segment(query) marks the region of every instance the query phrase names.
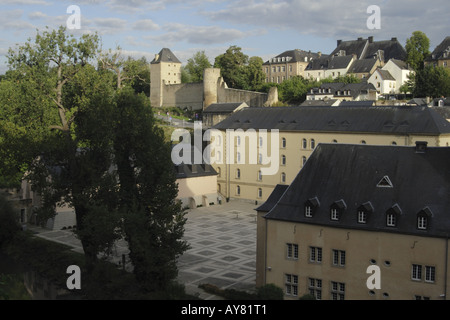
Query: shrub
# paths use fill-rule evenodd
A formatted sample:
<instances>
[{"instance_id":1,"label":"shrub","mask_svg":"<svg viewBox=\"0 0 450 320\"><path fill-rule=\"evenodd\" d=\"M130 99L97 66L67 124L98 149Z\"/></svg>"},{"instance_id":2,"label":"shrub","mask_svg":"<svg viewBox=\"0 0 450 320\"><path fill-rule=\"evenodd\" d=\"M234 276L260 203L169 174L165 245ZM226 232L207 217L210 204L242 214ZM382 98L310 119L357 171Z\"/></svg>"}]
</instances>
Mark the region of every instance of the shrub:
<instances>
[{"instance_id":1,"label":"shrub","mask_svg":"<svg viewBox=\"0 0 450 320\"><path fill-rule=\"evenodd\" d=\"M283 290L279 287L273 284L267 284L263 286L262 286L257 289L257 294L259 299L264 300L282 300L284 299L284 295Z\"/></svg>"},{"instance_id":2,"label":"shrub","mask_svg":"<svg viewBox=\"0 0 450 320\"><path fill-rule=\"evenodd\" d=\"M17 217L12 207L4 196L0 196L0 246L6 242L10 240L19 232L21 228L18 222Z\"/></svg>"}]
</instances>

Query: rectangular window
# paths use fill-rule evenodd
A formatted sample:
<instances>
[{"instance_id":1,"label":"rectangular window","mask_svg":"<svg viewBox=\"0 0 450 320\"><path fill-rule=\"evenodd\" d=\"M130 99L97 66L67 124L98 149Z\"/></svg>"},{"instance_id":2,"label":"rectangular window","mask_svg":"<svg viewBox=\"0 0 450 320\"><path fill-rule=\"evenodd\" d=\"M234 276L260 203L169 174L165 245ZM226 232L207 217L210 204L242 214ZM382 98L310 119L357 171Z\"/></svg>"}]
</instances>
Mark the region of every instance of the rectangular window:
<instances>
[{"instance_id":1,"label":"rectangular window","mask_svg":"<svg viewBox=\"0 0 450 320\"><path fill-rule=\"evenodd\" d=\"M332 281L331 284L331 296L332 300L344 300L345 298L345 284L343 283L336 282Z\"/></svg>"},{"instance_id":2,"label":"rectangular window","mask_svg":"<svg viewBox=\"0 0 450 320\"><path fill-rule=\"evenodd\" d=\"M425 280L426 282L430 282L434 283L435 281L435 267L431 266L425 266Z\"/></svg>"},{"instance_id":3,"label":"rectangular window","mask_svg":"<svg viewBox=\"0 0 450 320\"><path fill-rule=\"evenodd\" d=\"M388 214L387 215L387 226L394 227L395 227L396 223L396 219L395 214L391 213L390 213Z\"/></svg>"},{"instance_id":4,"label":"rectangular window","mask_svg":"<svg viewBox=\"0 0 450 320\"><path fill-rule=\"evenodd\" d=\"M413 264L412 267L412 274L411 276L412 280L422 280L422 265Z\"/></svg>"},{"instance_id":5,"label":"rectangular window","mask_svg":"<svg viewBox=\"0 0 450 320\"><path fill-rule=\"evenodd\" d=\"M332 252L333 258L332 256L333 265L336 266L345 266L346 258L346 254L344 250L337 250L333 249Z\"/></svg>"},{"instance_id":6,"label":"rectangular window","mask_svg":"<svg viewBox=\"0 0 450 320\"><path fill-rule=\"evenodd\" d=\"M365 224L366 222L366 212L364 211L358 211L358 223Z\"/></svg>"},{"instance_id":7,"label":"rectangular window","mask_svg":"<svg viewBox=\"0 0 450 320\"><path fill-rule=\"evenodd\" d=\"M297 275L287 274L285 276L285 291L286 295L297 296L298 296L298 277Z\"/></svg>"},{"instance_id":8,"label":"rectangular window","mask_svg":"<svg viewBox=\"0 0 450 320\"><path fill-rule=\"evenodd\" d=\"M322 296L322 280L320 279L309 278L309 293L317 299L315 300L321 300Z\"/></svg>"},{"instance_id":9,"label":"rectangular window","mask_svg":"<svg viewBox=\"0 0 450 320\"><path fill-rule=\"evenodd\" d=\"M338 209L334 208L332 209L331 210L331 220L339 220L339 214Z\"/></svg>"},{"instance_id":10,"label":"rectangular window","mask_svg":"<svg viewBox=\"0 0 450 320\"><path fill-rule=\"evenodd\" d=\"M310 262L319 263L323 262L322 261L322 248L316 247L310 247Z\"/></svg>"},{"instance_id":11,"label":"rectangular window","mask_svg":"<svg viewBox=\"0 0 450 320\"><path fill-rule=\"evenodd\" d=\"M298 259L298 246L299 245L295 244L288 243L287 246L287 258L290 259Z\"/></svg>"},{"instance_id":12,"label":"rectangular window","mask_svg":"<svg viewBox=\"0 0 450 320\"><path fill-rule=\"evenodd\" d=\"M310 206L305 206L305 217L312 217L312 207Z\"/></svg>"}]
</instances>

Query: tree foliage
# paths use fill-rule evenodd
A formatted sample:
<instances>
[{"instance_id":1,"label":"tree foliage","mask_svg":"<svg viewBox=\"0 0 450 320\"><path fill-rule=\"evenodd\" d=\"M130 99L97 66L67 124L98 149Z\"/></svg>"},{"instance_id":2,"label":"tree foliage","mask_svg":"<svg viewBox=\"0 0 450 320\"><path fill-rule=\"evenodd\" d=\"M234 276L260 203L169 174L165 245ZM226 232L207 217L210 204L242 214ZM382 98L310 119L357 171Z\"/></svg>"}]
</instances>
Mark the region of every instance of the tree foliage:
<instances>
[{"instance_id":1,"label":"tree foliage","mask_svg":"<svg viewBox=\"0 0 450 320\"><path fill-rule=\"evenodd\" d=\"M194 54L194 56L189 59L185 67L186 72L187 71L189 79L188 82L202 82L203 80L203 75L204 71L206 68L210 68L212 66L208 58L205 53L205 51L199 51Z\"/></svg>"},{"instance_id":2,"label":"tree foliage","mask_svg":"<svg viewBox=\"0 0 450 320\"><path fill-rule=\"evenodd\" d=\"M426 34L420 31L415 31L410 38L407 39L405 48L407 55L406 61L410 66L413 70L418 71L424 69L424 61L430 53L429 49L430 45L430 41Z\"/></svg>"},{"instance_id":3,"label":"tree foliage","mask_svg":"<svg viewBox=\"0 0 450 320\"><path fill-rule=\"evenodd\" d=\"M77 235L82 243L88 272L94 272L99 253L109 253L115 241L121 237L127 239L136 276L146 289L155 290L163 288L175 278L177 273L176 258L186 250L187 244L182 240L185 218L180 204L175 200L178 192L171 156L171 146L164 142L163 132L156 127L146 94L136 89L136 80L146 64L144 60L122 59L119 54L107 57L99 55L100 41L96 35L84 35L77 39L67 34L63 27L56 30L47 30L8 54L10 70L0 84L0 160L5 174L13 167L13 179L26 172L34 190L42 196L43 206L39 213L43 222L53 216L58 205L68 205L75 210L77 225ZM101 66L96 70L91 61L100 61Z\"/></svg>"},{"instance_id":4,"label":"tree foliage","mask_svg":"<svg viewBox=\"0 0 450 320\"><path fill-rule=\"evenodd\" d=\"M242 52L240 47L234 46L230 46L225 53L218 56L215 59L214 67L220 68L222 77L229 87L237 89L250 90L259 90L263 83L264 75L262 69L262 59L258 57L252 57L250 58Z\"/></svg>"}]
</instances>

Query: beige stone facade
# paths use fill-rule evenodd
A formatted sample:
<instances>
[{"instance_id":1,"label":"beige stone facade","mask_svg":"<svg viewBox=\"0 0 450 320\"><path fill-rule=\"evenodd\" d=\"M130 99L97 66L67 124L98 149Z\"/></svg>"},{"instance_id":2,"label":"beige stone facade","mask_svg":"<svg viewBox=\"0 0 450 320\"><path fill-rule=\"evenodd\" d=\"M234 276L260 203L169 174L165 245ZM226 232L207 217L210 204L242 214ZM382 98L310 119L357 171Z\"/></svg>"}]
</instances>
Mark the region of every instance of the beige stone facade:
<instances>
[{"instance_id":1,"label":"beige stone facade","mask_svg":"<svg viewBox=\"0 0 450 320\"><path fill-rule=\"evenodd\" d=\"M272 283L284 289L286 285L286 275L298 276L297 292L292 291L284 299L296 299L310 293L310 289L320 291L322 300L333 299L335 294L346 300L368 300L385 299L408 300L428 298L435 300L442 299L450 284L447 274L450 270L445 258L448 254L448 239L414 236L382 232L367 232L359 230L290 223L263 219L260 212L258 219L258 235L267 235L257 238L257 286L267 283ZM436 273L434 281L418 280L412 279L412 264L433 267ZM371 274L366 273L368 267L374 265L380 267L381 283L381 290L370 290L365 283ZM333 265L333 250L338 250L340 255L345 252L345 265ZM298 244L298 258L287 258L287 244ZM320 262L311 260L311 248L320 248L322 257ZM321 281L321 287L319 288L311 286L312 279ZM344 291L340 291L339 284L344 284ZM333 282L338 284L338 288L333 288ZM265 252L271 252L270 256L265 256Z\"/></svg>"},{"instance_id":2,"label":"beige stone facade","mask_svg":"<svg viewBox=\"0 0 450 320\"><path fill-rule=\"evenodd\" d=\"M250 132L246 128L255 128L257 133L262 132L258 130L257 114L252 122L252 116L239 116L244 112L251 112L256 109L248 108L233 114L229 120L223 121L216 127L222 132L221 145L222 152L217 156L222 159L223 164L215 163L213 165L218 174L218 192L226 198L231 198L251 200L260 203L265 201L277 184L290 184L304 165L318 144L325 143L384 145L413 146L416 141L427 141L429 146L450 146L450 133L426 133L410 132L405 128L403 133L392 132L390 121L399 121L388 116L382 121L378 132L371 131L362 129L357 131L353 130L354 123L344 121L334 124L325 122L321 130L288 130L289 122L296 120L286 116L285 123L275 123L272 127L267 129L267 141L261 141L258 136L252 140L242 137L240 148L236 138L234 138L233 149L229 151L229 144L227 144L227 129L234 131L240 126L244 133ZM261 175L261 169L271 167L259 163L259 154L265 152L264 145L269 148L267 155L272 155L279 164L277 172L272 175ZM272 129L279 129L276 139L278 147L273 153L270 147L272 143ZM318 112L326 112L326 110L336 110L344 107L308 107L311 108L319 108ZM361 118L360 122L369 125L372 120L368 113L367 118ZM225 156L228 151L232 155L233 163L227 162ZM256 148L256 152L250 153L250 147ZM339 131L333 130L333 127L340 127ZM255 159L257 163L251 161L250 155ZM278 119L274 112L272 118ZM307 107L292 107L298 109ZM269 114L264 116L270 118ZM281 112L281 108L276 108Z\"/></svg>"}]
</instances>

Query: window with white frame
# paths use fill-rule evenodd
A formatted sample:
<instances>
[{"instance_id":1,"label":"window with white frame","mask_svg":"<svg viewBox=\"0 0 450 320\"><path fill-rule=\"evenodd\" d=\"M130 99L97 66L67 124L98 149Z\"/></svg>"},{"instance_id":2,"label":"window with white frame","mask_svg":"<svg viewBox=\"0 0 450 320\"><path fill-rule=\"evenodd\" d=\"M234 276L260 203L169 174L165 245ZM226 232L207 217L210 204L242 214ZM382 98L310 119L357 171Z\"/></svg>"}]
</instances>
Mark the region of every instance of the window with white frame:
<instances>
[{"instance_id":1,"label":"window with white frame","mask_svg":"<svg viewBox=\"0 0 450 320\"><path fill-rule=\"evenodd\" d=\"M345 298L345 283L343 283L332 281L331 284L331 299L334 300L344 300Z\"/></svg>"},{"instance_id":2,"label":"window with white frame","mask_svg":"<svg viewBox=\"0 0 450 320\"><path fill-rule=\"evenodd\" d=\"M322 248L318 247L310 247L310 257L309 261L315 263L321 263L322 261Z\"/></svg>"},{"instance_id":3,"label":"window with white frame","mask_svg":"<svg viewBox=\"0 0 450 320\"><path fill-rule=\"evenodd\" d=\"M416 280L418 281L422 280L422 265L414 264L412 264L412 269L411 278L412 280Z\"/></svg>"},{"instance_id":4,"label":"window with white frame","mask_svg":"<svg viewBox=\"0 0 450 320\"><path fill-rule=\"evenodd\" d=\"M359 210L357 214L358 218L358 223L363 224L365 224L367 221L367 213L363 210Z\"/></svg>"},{"instance_id":5,"label":"window with white frame","mask_svg":"<svg viewBox=\"0 0 450 320\"><path fill-rule=\"evenodd\" d=\"M427 216L420 214L419 214L417 218L417 228L421 230L426 230L427 228Z\"/></svg>"},{"instance_id":6,"label":"window with white frame","mask_svg":"<svg viewBox=\"0 0 450 320\"><path fill-rule=\"evenodd\" d=\"M305 217L311 218L312 216L312 207L310 205L306 205L305 208Z\"/></svg>"},{"instance_id":7,"label":"window with white frame","mask_svg":"<svg viewBox=\"0 0 450 320\"><path fill-rule=\"evenodd\" d=\"M320 279L309 278L308 280L309 294L315 297L316 300L321 300L322 298L322 280Z\"/></svg>"},{"instance_id":8,"label":"window with white frame","mask_svg":"<svg viewBox=\"0 0 450 320\"><path fill-rule=\"evenodd\" d=\"M435 271L435 267L433 266L425 266L425 282L435 283L435 276L436 272Z\"/></svg>"},{"instance_id":9,"label":"window with white frame","mask_svg":"<svg viewBox=\"0 0 450 320\"><path fill-rule=\"evenodd\" d=\"M395 227L396 225L396 214L392 212L388 212L390 213L387 213L386 217L387 221L386 219L386 225L390 227Z\"/></svg>"},{"instance_id":10,"label":"window with white frame","mask_svg":"<svg viewBox=\"0 0 450 320\"><path fill-rule=\"evenodd\" d=\"M294 296L298 296L298 275L289 274L285 274L285 291L286 295Z\"/></svg>"},{"instance_id":11,"label":"window with white frame","mask_svg":"<svg viewBox=\"0 0 450 320\"><path fill-rule=\"evenodd\" d=\"M290 259L297 260L299 256L298 244L287 243L286 245L287 253L287 259Z\"/></svg>"},{"instance_id":12,"label":"window with white frame","mask_svg":"<svg viewBox=\"0 0 450 320\"><path fill-rule=\"evenodd\" d=\"M336 208L331 208L330 212L330 216L331 220L335 221L339 220L339 210Z\"/></svg>"},{"instance_id":13,"label":"window with white frame","mask_svg":"<svg viewBox=\"0 0 450 320\"><path fill-rule=\"evenodd\" d=\"M339 250L333 249L332 252L332 262L334 266L338 266L342 267L345 266L346 260L346 252L343 250Z\"/></svg>"}]
</instances>

